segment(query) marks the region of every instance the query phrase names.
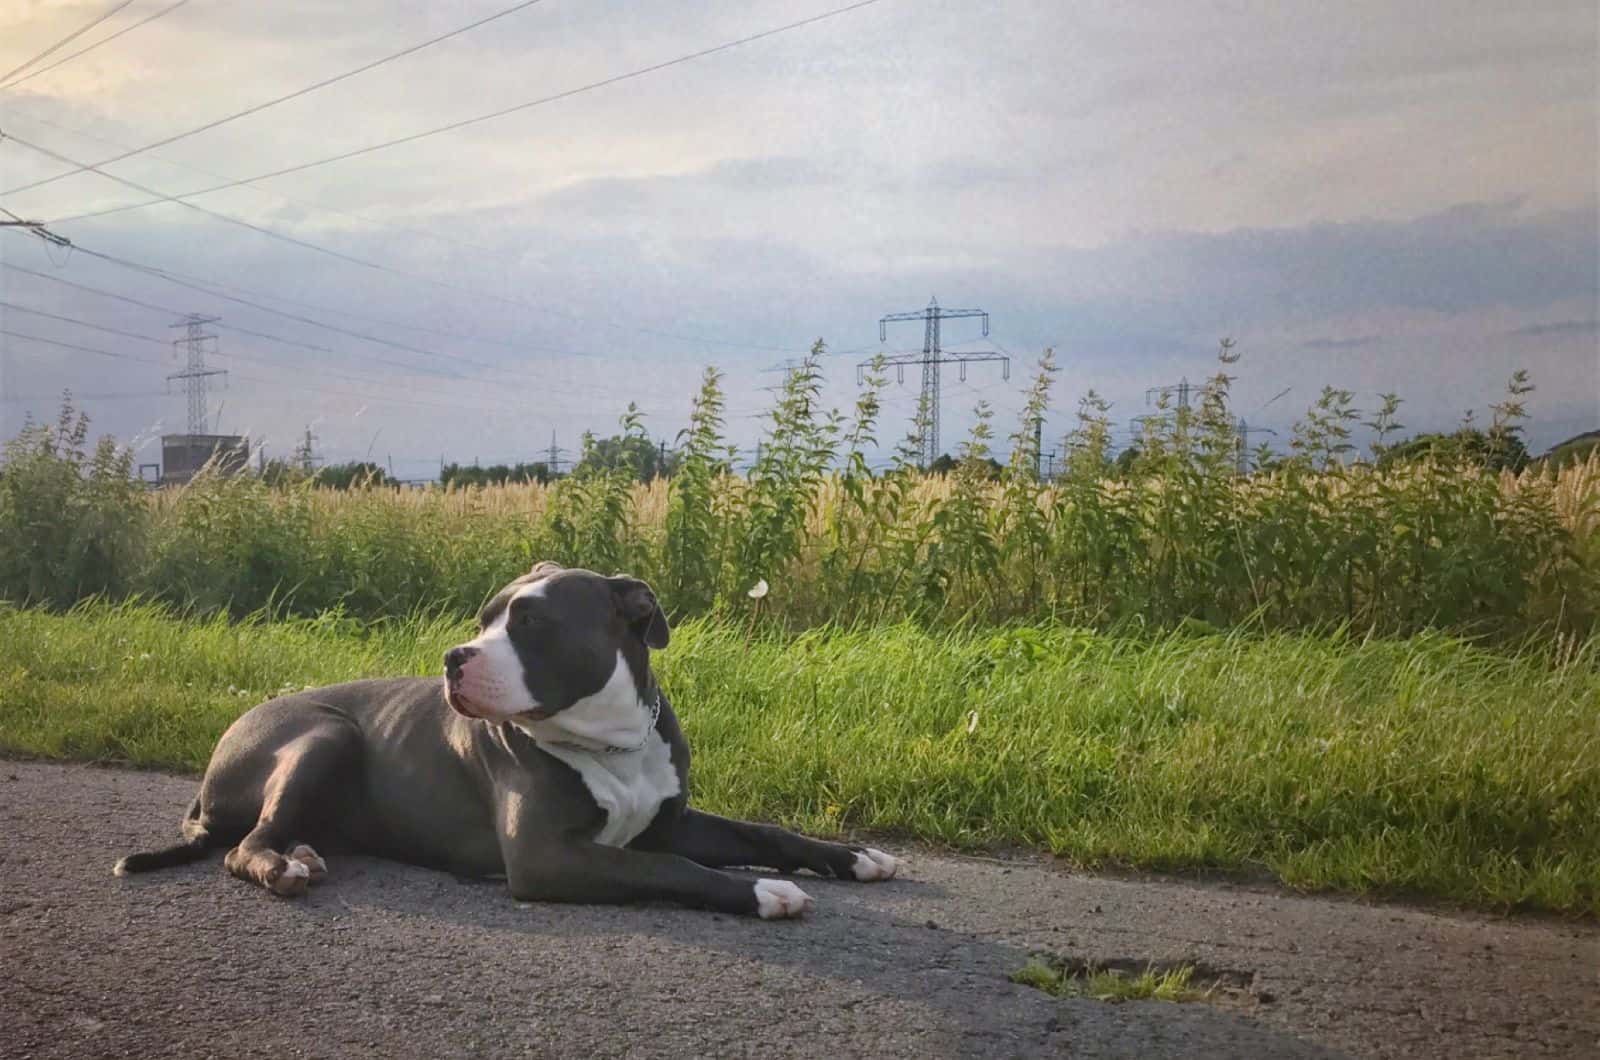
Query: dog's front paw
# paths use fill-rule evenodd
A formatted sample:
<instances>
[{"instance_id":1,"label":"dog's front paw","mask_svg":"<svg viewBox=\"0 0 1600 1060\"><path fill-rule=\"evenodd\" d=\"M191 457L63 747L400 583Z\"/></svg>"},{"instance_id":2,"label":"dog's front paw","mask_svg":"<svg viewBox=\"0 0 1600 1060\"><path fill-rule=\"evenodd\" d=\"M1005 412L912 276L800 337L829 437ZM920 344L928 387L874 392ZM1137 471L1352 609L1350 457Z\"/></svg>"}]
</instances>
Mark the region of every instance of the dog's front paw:
<instances>
[{"instance_id":1,"label":"dog's front paw","mask_svg":"<svg viewBox=\"0 0 1600 1060\"><path fill-rule=\"evenodd\" d=\"M280 896L291 897L302 895L306 892L311 873L308 866L297 860L282 858L280 863L268 871L263 881L269 890Z\"/></svg>"},{"instance_id":2,"label":"dog's front paw","mask_svg":"<svg viewBox=\"0 0 1600 1060\"><path fill-rule=\"evenodd\" d=\"M792 882L762 878L755 883L754 888L757 904L757 914L764 919L799 917L814 907L813 899Z\"/></svg>"},{"instance_id":3,"label":"dog's front paw","mask_svg":"<svg viewBox=\"0 0 1600 1060\"><path fill-rule=\"evenodd\" d=\"M289 860L304 865L308 873L308 884L316 884L326 878L328 871L327 864L311 846L302 843L294 846L286 856Z\"/></svg>"},{"instance_id":4,"label":"dog's front paw","mask_svg":"<svg viewBox=\"0 0 1600 1060\"><path fill-rule=\"evenodd\" d=\"M899 867L899 860L893 856L873 848L865 848L857 852L852 869L856 880L866 882L886 880L894 877Z\"/></svg>"}]
</instances>

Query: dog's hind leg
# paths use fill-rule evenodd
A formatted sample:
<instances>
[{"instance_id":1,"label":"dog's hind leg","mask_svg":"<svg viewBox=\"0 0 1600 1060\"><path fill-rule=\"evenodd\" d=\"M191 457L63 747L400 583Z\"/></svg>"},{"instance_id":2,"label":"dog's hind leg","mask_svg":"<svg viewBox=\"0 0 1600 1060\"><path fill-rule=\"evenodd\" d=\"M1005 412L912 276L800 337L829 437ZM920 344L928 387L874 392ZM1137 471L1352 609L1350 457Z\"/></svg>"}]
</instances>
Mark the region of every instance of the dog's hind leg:
<instances>
[{"instance_id":1,"label":"dog's hind leg","mask_svg":"<svg viewBox=\"0 0 1600 1060\"><path fill-rule=\"evenodd\" d=\"M263 786L260 813L254 828L225 857L226 868L237 877L254 882L281 896L302 895L310 883L319 881L327 874L326 862L309 846L294 839L316 825L315 816L327 788L340 772L351 773L359 764L359 742L353 730L341 725L323 725L299 735L277 750L275 766Z\"/></svg>"}]
</instances>

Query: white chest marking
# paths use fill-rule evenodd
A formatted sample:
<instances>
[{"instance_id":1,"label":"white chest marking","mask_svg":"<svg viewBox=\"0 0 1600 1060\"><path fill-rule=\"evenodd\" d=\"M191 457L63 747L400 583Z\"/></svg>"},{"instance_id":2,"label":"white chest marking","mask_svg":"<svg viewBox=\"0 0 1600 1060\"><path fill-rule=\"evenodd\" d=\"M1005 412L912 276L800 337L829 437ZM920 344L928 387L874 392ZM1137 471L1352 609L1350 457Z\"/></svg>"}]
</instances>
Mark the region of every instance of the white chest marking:
<instances>
[{"instance_id":1,"label":"white chest marking","mask_svg":"<svg viewBox=\"0 0 1600 1060\"><path fill-rule=\"evenodd\" d=\"M663 803L680 792L678 775L670 756L670 746L653 730L639 750L614 753L584 751L568 746L540 745L548 752L575 769L607 819L594 841L604 845L624 847L648 827Z\"/></svg>"},{"instance_id":2,"label":"white chest marking","mask_svg":"<svg viewBox=\"0 0 1600 1060\"><path fill-rule=\"evenodd\" d=\"M512 723L531 735L543 750L575 769L607 819L595 841L605 845L625 846L649 826L663 802L680 793L678 774L671 760L670 747L653 727L652 714L640 700L638 688L620 650L611 677L603 688L545 721L514 719ZM607 751L608 747L638 748L626 751Z\"/></svg>"}]
</instances>

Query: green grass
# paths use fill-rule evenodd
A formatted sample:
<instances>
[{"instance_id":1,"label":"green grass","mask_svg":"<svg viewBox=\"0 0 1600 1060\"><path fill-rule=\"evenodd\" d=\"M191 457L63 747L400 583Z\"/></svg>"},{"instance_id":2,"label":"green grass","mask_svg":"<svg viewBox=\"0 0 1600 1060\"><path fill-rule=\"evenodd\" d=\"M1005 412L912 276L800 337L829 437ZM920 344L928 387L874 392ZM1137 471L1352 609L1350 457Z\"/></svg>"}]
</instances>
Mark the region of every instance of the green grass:
<instances>
[{"instance_id":1,"label":"green grass","mask_svg":"<svg viewBox=\"0 0 1600 1060\"><path fill-rule=\"evenodd\" d=\"M1267 871L1295 887L1428 896L1479 905L1600 913L1600 639L1514 653L1491 652L1439 634L1394 641L1237 634L1131 639L1059 628L935 634L902 625L748 640L739 626L697 620L680 626L656 664L695 750L693 795L704 808L827 834L874 830L963 848L1016 844L1048 849L1086 866ZM416 619L365 626L346 619L190 621L149 605L87 603L66 614L0 607L0 750L200 771L222 729L243 710L277 692L362 676L436 673L442 651L468 634L459 621Z\"/></svg>"},{"instance_id":2,"label":"green grass","mask_svg":"<svg viewBox=\"0 0 1600 1060\"><path fill-rule=\"evenodd\" d=\"M1085 997L1113 1003L1134 1000L1152 1000L1170 1002L1184 1002L1202 999L1205 995L1190 986L1196 970L1193 966L1183 965L1163 970L1150 966L1137 975L1127 975L1113 969L1085 967L1081 969L1059 966L1036 959L1008 977L1012 982L1033 987L1059 997Z\"/></svg>"}]
</instances>

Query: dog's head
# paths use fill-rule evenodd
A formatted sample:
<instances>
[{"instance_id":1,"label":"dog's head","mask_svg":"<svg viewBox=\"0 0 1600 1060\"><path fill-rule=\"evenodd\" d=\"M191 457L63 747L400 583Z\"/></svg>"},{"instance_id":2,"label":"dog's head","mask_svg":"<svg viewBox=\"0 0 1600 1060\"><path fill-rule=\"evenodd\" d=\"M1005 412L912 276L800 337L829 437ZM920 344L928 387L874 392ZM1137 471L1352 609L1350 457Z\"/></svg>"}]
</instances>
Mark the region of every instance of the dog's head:
<instances>
[{"instance_id":1,"label":"dog's head","mask_svg":"<svg viewBox=\"0 0 1600 1060\"><path fill-rule=\"evenodd\" d=\"M544 721L609 689L642 697L649 683L648 652L668 645L668 624L652 589L643 581L626 576L606 577L587 570L567 569L546 561L502 589L479 614L480 631L474 639L445 653L446 702L461 715L495 721L514 719Z\"/></svg>"}]
</instances>

